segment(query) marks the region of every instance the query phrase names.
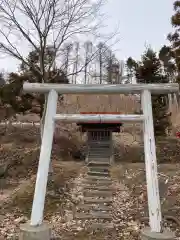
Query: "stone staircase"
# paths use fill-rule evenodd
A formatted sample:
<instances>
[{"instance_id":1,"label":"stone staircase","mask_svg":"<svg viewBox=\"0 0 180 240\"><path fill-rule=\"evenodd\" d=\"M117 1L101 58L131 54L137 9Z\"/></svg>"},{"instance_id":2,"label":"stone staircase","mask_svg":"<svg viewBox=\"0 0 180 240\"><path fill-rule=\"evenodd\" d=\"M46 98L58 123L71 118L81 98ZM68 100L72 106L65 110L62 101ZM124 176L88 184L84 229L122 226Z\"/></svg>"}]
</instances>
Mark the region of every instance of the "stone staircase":
<instances>
[{"instance_id":1,"label":"stone staircase","mask_svg":"<svg viewBox=\"0 0 180 240\"><path fill-rule=\"evenodd\" d=\"M88 223L88 228L91 228L93 230L113 229L112 218L112 201L113 193L112 182L109 169L110 167L110 161L112 153L111 150L111 139L107 139L107 137L99 139L92 139L88 142L87 165L88 169L86 177L82 180L83 195L83 199L77 207L75 217L77 219Z\"/></svg>"}]
</instances>

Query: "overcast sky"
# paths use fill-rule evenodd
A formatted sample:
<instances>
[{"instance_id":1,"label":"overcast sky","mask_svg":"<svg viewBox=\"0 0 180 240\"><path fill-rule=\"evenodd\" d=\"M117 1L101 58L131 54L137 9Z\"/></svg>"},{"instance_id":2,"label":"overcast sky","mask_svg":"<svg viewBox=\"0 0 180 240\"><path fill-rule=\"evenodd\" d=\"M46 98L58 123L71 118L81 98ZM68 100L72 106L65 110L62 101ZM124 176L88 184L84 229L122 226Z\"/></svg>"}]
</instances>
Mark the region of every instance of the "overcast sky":
<instances>
[{"instance_id":1,"label":"overcast sky","mask_svg":"<svg viewBox=\"0 0 180 240\"><path fill-rule=\"evenodd\" d=\"M173 0L112 0L108 0L108 4L106 6L104 10L109 16L107 24L107 29L111 32L119 23L120 35L120 40L116 48L118 50L117 54L118 58L124 60L130 56L134 57L135 59L139 59L141 55L145 48L145 44L150 44L157 51L161 46L167 42L166 39L168 33L172 31L170 21L173 11ZM8 71L13 71L17 69L17 62L9 58L0 59L0 69L4 69Z\"/></svg>"},{"instance_id":2,"label":"overcast sky","mask_svg":"<svg viewBox=\"0 0 180 240\"><path fill-rule=\"evenodd\" d=\"M166 39L168 33L172 31L170 20L173 13L173 4L174 0L110 0L105 9L112 18L109 18L108 26L110 30L118 22L120 25L120 41L118 45L118 55L122 60L128 58L126 57L131 56L135 58L139 58L145 48L145 44L151 44L154 49L157 50L164 44L167 42Z\"/></svg>"}]
</instances>

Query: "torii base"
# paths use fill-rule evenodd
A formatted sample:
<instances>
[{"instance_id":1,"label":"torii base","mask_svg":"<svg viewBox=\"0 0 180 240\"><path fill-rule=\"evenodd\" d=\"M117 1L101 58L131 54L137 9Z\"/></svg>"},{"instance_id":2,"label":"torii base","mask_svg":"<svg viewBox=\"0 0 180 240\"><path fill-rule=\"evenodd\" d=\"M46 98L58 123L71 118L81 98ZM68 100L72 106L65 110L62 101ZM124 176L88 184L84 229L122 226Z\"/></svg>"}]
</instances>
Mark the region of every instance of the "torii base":
<instances>
[{"instance_id":1,"label":"torii base","mask_svg":"<svg viewBox=\"0 0 180 240\"><path fill-rule=\"evenodd\" d=\"M151 232L150 228L146 228L142 230L141 235L141 240L175 240L175 235L174 233L167 230L165 230L161 233Z\"/></svg>"},{"instance_id":2,"label":"torii base","mask_svg":"<svg viewBox=\"0 0 180 240\"><path fill-rule=\"evenodd\" d=\"M39 226L36 227L32 226L28 223L22 224L20 227L20 233L19 240L50 240L51 238L51 227L45 222L43 222L43 224Z\"/></svg>"}]
</instances>

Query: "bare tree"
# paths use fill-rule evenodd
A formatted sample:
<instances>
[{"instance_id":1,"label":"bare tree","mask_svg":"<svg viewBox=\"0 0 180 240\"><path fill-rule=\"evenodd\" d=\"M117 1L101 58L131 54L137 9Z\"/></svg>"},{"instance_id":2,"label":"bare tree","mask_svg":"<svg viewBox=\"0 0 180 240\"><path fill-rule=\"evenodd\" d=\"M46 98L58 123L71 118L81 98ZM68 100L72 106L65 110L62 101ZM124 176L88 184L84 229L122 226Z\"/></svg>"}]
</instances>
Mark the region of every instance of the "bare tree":
<instances>
[{"instance_id":1,"label":"bare tree","mask_svg":"<svg viewBox=\"0 0 180 240\"><path fill-rule=\"evenodd\" d=\"M35 0L1 0L0 7L0 52L11 56L17 59L29 67L42 78L42 82L48 82L49 76L54 66L57 66L57 61L59 71L64 68L62 67L65 63L62 61L64 55L68 56L64 46L68 42L78 38L82 38L82 35L95 37L95 36L99 37L98 30L102 23L100 10L104 0ZM40 66L38 67L31 62L28 62L26 57L29 50L34 50L38 52ZM96 55L95 51L83 66L68 75L76 74L82 71ZM50 60L49 65L45 64L45 60L46 52L49 47L53 50L53 56ZM44 111L42 119L42 127L41 132L43 132L43 126L46 108L46 103L47 99L45 97ZM106 38L105 41L106 42L117 34L114 33ZM57 70L54 76L51 75L51 79L56 77L58 73Z\"/></svg>"},{"instance_id":2,"label":"bare tree","mask_svg":"<svg viewBox=\"0 0 180 240\"><path fill-rule=\"evenodd\" d=\"M98 55L99 59L98 58L99 62L99 76L100 80L99 78L99 83L102 84L102 74L103 60L102 52L103 50L103 44L101 43L99 43L97 47L99 51L99 55L98 53L99 57Z\"/></svg>"},{"instance_id":3,"label":"bare tree","mask_svg":"<svg viewBox=\"0 0 180 240\"><path fill-rule=\"evenodd\" d=\"M104 0L22 0L1 0L0 5L0 50L1 54L6 54L18 60L25 65L29 66L34 72L41 76L42 82L48 82L50 74L52 71L54 66L57 66L57 61L59 71L63 69L64 63L66 70L69 59L69 51L64 51L66 43L74 40L89 36L98 36L98 30L101 24L101 17L100 10ZM37 51L39 58L39 67L31 62L27 61L27 53L30 51ZM76 72L71 73L71 75L81 72L88 63L97 55L95 51L85 64L78 69L77 70L78 64L76 66ZM45 64L46 52L49 47L53 50L53 56L50 60L49 65ZM45 98L44 109L43 115L41 121L41 138L43 134L44 122L46 112L47 98ZM56 77L58 73L57 70L54 76L51 75L51 79ZM112 36L109 36L105 41L112 38L115 34L113 32ZM64 54L66 54L66 59L65 63L61 60L64 59Z\"/></svg>"},{"instance_id":4,"label":"bare tree","mask_svg":"<svg viewBox=\"0 0 180 240\"><path fill-rule=\"evenodd\" d=\"M29 67L42 78L42 82L48 82L50 73L58 60L60 65L57 69L62 70L61 66L65 63L60 62L64 53L64 44L76 37L81 35L96 34L99 26L99 23L97 17L102 5L102 0L92 1L94 0L1 0L0 5L0 52L13 57ZM39 56L39 67L31 62L27 61L27 53L33 50L37 51ZM46 51L50 46L53 50L53 56L51 59L49 65L45 64ZM43 134L44 122L46 111L47 98L45 98L44 109L43 116L41 120L41 138ZM80 69L76 69L77 72L82 70ZM55 73L54 78L57 76ZM51 80L53 77L51 74ZM68 56L67 51L66 56ZM67 57L66 62L67 64Z\"/></svg>"},{"instance_id":5,"label":"bare tree","mask_svg":"<svg viewBox=\"0 0 180 240\"><path fill-rule=\"evenodd\" d=\"M70 54L72 50L73 45L68 43L69 44L65 45L65 56L63 57L65 57L64 61L63 61L65 66L64 67L64 71L67 76L68 72L69 62Z\"/></svg>"},{"instance_id":6,"label":"bare tree","mask_svg":"<svg viewBox=\"0 0 180 240\"><path fill-rule=\"evenodd\" d=\"M40 70L32 66L42 77L42 81L47 82L49 71L57 57L61 55L63 44L68 40L73 38L73 36L91 33L95 33L99 25L97 21L97 14L102 4L102 0L95 1L89 0L36 0L38 1L30 0L2 0L0 6L0 36L4 38L0 43L0 48L1 52L8 54L28 65L29 63L27 62L22 50L22 41L27 43L28 48L39 51L40 66ZM54 49L54 58L52 58L51 63L48 67L48 69L45 69L44 62L44 57L47 46L52 46Z\"/></svg>"},{"instance_id":7,"label":"bare tree","mask_svg":"<svg viewBox=\"0 0 180 240\"><path fill-rule=\"evenodd\" d=\"M78 70L79 58L79 42L75 42L74 46L75 44L75 54L74 52L75 56L75 57L73 65L73 72L72 79L72 83L75 83L76 85L77 74L76 74Z\"/></svg>"},{"instance_id":8,"label":"bare tree","mask_svg":"<svg viewBox=\"0 0 180 240\"><path fill-rule=\"evenodd\" d=\"M92 42L90 41L86 41L84 45L85 55L85 62L84 67L85 65L84 72L84 82L85 84L89 83L88 78L89 80L88 71L88 67L91 61L92 49Z\"/></svg>"},{"instance_id":9,"label":"bare tree","mask_svg":"<svg viewBox=\"0 0 180 240\"><path fill-rule=\"evenodd\" d=\"M58 58L60 59L63 54L64 44L71 39L76 36L91 34L96 34L99 26L99 23L97 19L98 13L102 5L102 0L93 1L91 0L36 0L38 1L30 0L3 0L0 4L0 36L2 40L0 42L0 51L21 61L22 63L31 67L33 71L42 77L42 82L48 82L49 74ZM29 50L36 50L39 54L39 60L40 64L39 68L26 60L27 52L22 46L22 42ZM46 65L45 62L46 49L50 46L54 49L54 55L51 60L50 64ZM60 65L58 69L62 69Z\"/></svg>"},{"instance_id":10,"label":"bare tree","mask_svg":"<svg viewBox=\"0 0 180 240\"><path fill-rule=\"evenodd\" d=\"M120 62L116 57L111 48L102 42L100 42L97 46L98 51L97 60L98 65L99 69L98 77L99 79L99 83L102 84L103 82L110 83L119 83L120 81L121 76L119 75L123 74L123 70L122 72L123 66L120 66Z\"/></svg>"},{"instance_id":11,"label":"bare tree","mask_svg":"<svg viewBox=\"0 0 180 240\"><path fill-rule=\"evenodd\" d=\"M116 59L115 55L111 49L112 46L108 46L103 42L99 42L96 47L96 56L91 63L93 63L94 67L94 68L91 72L92 77L94 82L97 83L101 84L104 83L112 83L112 78L113 76L112 71L112 67L116 60L116 62L118 62L117 57ZM111 72L110 70L111 68Z\"/></svg>"}]
</instances>

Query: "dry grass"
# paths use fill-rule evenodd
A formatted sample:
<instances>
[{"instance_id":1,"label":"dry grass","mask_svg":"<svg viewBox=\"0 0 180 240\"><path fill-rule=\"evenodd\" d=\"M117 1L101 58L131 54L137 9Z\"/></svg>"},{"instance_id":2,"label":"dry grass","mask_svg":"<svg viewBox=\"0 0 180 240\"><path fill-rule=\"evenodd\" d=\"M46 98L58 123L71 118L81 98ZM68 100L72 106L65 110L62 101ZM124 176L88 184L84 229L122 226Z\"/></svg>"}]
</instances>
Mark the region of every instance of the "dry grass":
<instances>
[{"instance_id":1,"label":"dry grass","mask_svg":"<svg viewBox=\"0 0 180 240\"><path fill-rule=\"evenodd\" d=\"M54 175L53 182L49 183L47 191L45 209L45 218L50 218L57 209L59 211L64 200L65 195L64 194L68 192L68 188L67 184L69 180L77 176L78 175L81 164L79 163L70 162L66 163L57 162L53 164ZM10 198L7 198L10 200L4 202L3 209L1 213L5 214L9 212L16 214L22 214L28 217L29 219L32 206L33 195L34 193L35 181L36 175L32 175L28 180L17 186L19 187L13 191Z\"/></svg>"},{"instance_id":2,"label":"dry grass","mask_svg":"<svg viewBox=\"0 0 180 240\"><path fill-rule=\"evenodd\" d=\"M2 239L18 239L20 224L24 223L30 219L35 183L35 175L30 178L19 184L15 189L11 189L11 191L4 201L0 204L1 211L0 216L0 232ZM58 213L59 217L63 217L65 214L65 210L64 205L66 201L69 190L71 187L71 183L72 179L78 175L81 168L81 164L72 162L64 163L59 162L53 164L54 174L53 182L52 180L48 185L46 195L44 213L44 219L50 222L55 213Z\"/></svg>"},{"instance_id":3,"label":"dry grass","mask_svg":"<svg viewBox=\"0 0 180 240\"><path fill-rule=\"evenodd\" d=\"M3 191L7 194L1 206L0 227L0 232L5 239L11 239L14 234L18 234L20 223L28 220L30 215L34 190L35 176L37 170L37 166L39 153L39 128L33 129L24 128L26 129L9 128L4 135L1 131L1 155L3 159L2 151L6 153L8 159L12 159L12 165L9 169L6 177ZM117 160L120 164L116 165L112 170L112 175L114 180L118 180L124 183L128 188L131 196L126 202L130 201L135 205L126 211L127 219L124 221L124 215L119 218L125 224L123 229L120 228L117 233L112 233L115 235L109 235L105 232L92 235L85 231L77 233L60 230L59 232L63 239L74 240L95 239L100 240L112 238L125 240L130 239L134 240L138 238L131 236L132 229L126 227L134 218L137 223L141 217L138 213L138 206L140 206L142 212L147 213L147 200L144 194L143 199L139 199L142 189L146 194L144 168L144 164L140 163L132 164L133 161L143 160L143 153L138 144L133 139L131 131L120 137L116 135L116 146L118 150ZM67 200L71 201L69 194L72 184L72 180L78 176L83 167L83 163L78 163L72 160L68 153L70 150L75 151L81 146L82 142L81 137L78 136L72 128L73 133L63 132L59 135L55 136L53 147L52 156L54 172L54 181L48 185L45 208L45 219L51 221L56 215L60 219L64 219L66 208L66 204ZM158 148L160 152L160 156L163 161L166 158L167 163L171 159L172 162L178 160L177 148L179 150L179 143L176 139L169 141L169 139L159 139L161 146ZM173 164L168 164L162 171L166 174L170 174L170 167ZM166 203L166 210L171 206L169 199ZM129 152L122 152L120 147L128 149ZM131 234L126 236L120 236L121 232ZM175 174L176 167L171 170L171 175ZM175 190L179 194L178 189ZM175 197L171 200L175 201ZM64 223L60 220L60 224ZM122 161L127 162L122 164ZM137 237L137 232L135 232Z\"/></svg>"},{"instance_id":4,"label":"dry grass","mask_svg":"<svg viewBox=\"0 0 180 240\"><path fill-rule=\"evenodd\" d=\"M35 127L31 128L16 128L11 126L7 129L3 128L0 129L0 138L1 144L0 153L0 161L9 161L9 168L6 177L1 179L2 189L8 199L3 205L1 213L3 216L3 221L0 215L0 235L1 233L1 226L5 217L5 222L7 221L6 227L9 226L5 233L5 239L11 239L11 231L18 231L20 222L19 220L15 223L17 219L22 216L25 221L29 218L31 209L34 190L35 177L38 162L40 146L40 135L39 128ZM45 219L50 220L56 212L62 218L65 212L65 202L68 198L69 189L71 188L71 180L77 177L82 168L83 164L72 161L71 153L76 151L81 148L84 142L84 137L78 132L75 124L67 124L57 123L52 152L52 160L55 172L54 175L54 182L48 185L45 209ZM134 204L133 216L138 218L137 205L141 199L139 197L145 185L144 165L136 162L144 161L143 147L142 142L142 129L140 125L129 124L125 124L122 134L114 136L115 144L115 157L118 164L112 170L113 178L124 182L130 190L134 190L132 200L136 201ZM70 96L66 95L64 103L60 106L58 104L58 113L78 113L82 111L94 111L98 112L109 111L127 113L133 113L139 110L139 104L134 97L118 95L114 96L78 96L74 95ZM172 138L157 139L157 154L159 162L172 163L165 166L163 171L166 175L174 174L177 166L171 164L179 161L179 156L180 142L176 139ZM101 233L92 236L85 232L78 233L70 236L67 232L63 233L64 239L75 239L79 240L90 239L108 239L112 237ZM141 207L146 209L147 201L145 196ZM178 127L178 116L174 122L174 126ZM170 207L170 197L166 205ZM117 238L123 240L130 239L128 235L127 238ZM177 185L175 192L179 194ZM175 185L175 176L172 184ZM24 119L19 115L20 120ZM171 165L173 168L170 174ZM175 201L175 196L172 200Z\"/></svg>"},{"instance_id":5,"label":"dry grass","mask_svg":"<svg viewBox=\"0 0 180 240\"><path fill-rule=\"evenodd\" d=\"M9 128L7 132L1 129L0 141L1 139L0 160L9 162L9 167L7 172L3 178L0 178L0 207L1 211L0 216L0 235L4 236L4 239L12 239L12 232L19 232L19 224L29 219L31 211L38 162L40 147L40 143L39 128ZM53 181L49 182L47 190L45 208L45 219L49 220L55 212L59 212L60 215L64 216L64 209L63 205L71 185L71 180L77 176L82 165L81 163L72 162L72 158L69 154L70 151L75 151L80 146L77 137L70 138L63 134L59 136L54 138L54 141L52 153L52 160L54 172Z\"/></svg>"}]
</instances>

